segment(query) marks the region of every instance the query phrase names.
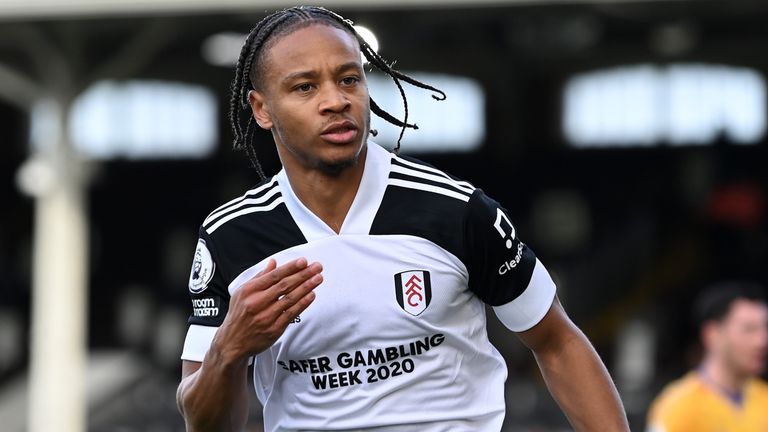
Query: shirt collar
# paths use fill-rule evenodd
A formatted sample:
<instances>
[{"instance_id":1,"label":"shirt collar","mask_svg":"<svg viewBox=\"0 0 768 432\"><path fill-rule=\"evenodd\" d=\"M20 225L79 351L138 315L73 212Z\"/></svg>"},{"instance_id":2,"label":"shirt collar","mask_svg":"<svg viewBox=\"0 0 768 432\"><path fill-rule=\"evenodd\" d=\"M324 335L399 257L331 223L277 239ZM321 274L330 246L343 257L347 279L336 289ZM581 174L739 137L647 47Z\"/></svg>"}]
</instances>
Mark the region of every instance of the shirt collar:
<instances>
[{"instance_id":1,"label":"shirt collar","mask_svg":"<svg viewBox=\"0 0 768 432\"><path fill-rule=\"evenodd\" d=\"M367 150L363 172L359 188L347 215L340 230L339 235L359 234L364 235L368 234L381 202L387 186L391 162L391 158L389 152L370 140L367 143ZM284 168L276 175L287 208L308 242L331 236L337 235L332 229L306 207L298 198L292 189L286 172Z\"/></svg>"}]
</instances>

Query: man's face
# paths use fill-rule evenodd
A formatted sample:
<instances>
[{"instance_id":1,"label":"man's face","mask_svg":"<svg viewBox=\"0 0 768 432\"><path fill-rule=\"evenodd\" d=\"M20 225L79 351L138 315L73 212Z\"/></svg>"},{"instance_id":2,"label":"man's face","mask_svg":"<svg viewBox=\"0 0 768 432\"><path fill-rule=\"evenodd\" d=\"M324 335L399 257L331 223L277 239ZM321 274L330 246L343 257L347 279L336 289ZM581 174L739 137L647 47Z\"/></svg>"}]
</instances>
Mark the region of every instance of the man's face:
<instances>
[{"instance_id":1,"label":"man's face","mask_svg":"<svg viewBox=\"0 0 768 432\"><path fill-rule=\"evenodd\" d=\"M272 129L282 163L286 166L296 166L306 169L317 169L330 174L336 173L355 163L367 139L370 120L369 96L357 40L342 29L320 24L313 24L281 37L265 53L261 91L252 91L249 97L254 114L261 127Z\"/></svg>"},{"instance_id":2,"label":"man's face","mask_svg":"<svg viewBox=\"0 0 768 432\"><path fill-rule=\"evenodd\" d=\"M721 323L716 324L715 337L715 348L723 357L728 365L736 372L743 375L757 375L763 372L766 364L766 355L768 351L768 306L762 303L739 298L733 303L728 313Z\"/></svg>"}]
</instances>

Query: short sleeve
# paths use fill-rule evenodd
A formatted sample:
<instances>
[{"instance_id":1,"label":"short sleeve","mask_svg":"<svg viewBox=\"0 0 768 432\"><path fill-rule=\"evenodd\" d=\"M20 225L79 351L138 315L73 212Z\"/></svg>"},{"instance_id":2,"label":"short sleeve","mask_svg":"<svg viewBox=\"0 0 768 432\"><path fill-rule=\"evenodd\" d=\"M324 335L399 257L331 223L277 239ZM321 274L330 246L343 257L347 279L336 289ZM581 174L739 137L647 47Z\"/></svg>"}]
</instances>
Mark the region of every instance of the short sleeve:
<instances>
[{"instance_id":1,"label":"short sleeve","mask_svg":"<svg viewBox=\"0 0 768 432\"><path fill-rule=\"evenodd\" d=\"M465 242L465 261L469 275L469 289L486 303L494 307L496 313L504 324L513 331L524 331L539 322L550 308L556 291L555 285L547 271L531 249L522 241L506 210L497 202L489 197L480 189L476 189L470 199L464 226Z\"/></svg>"},{"instance_id":2,"label":"short sleeve","mask_svg":"<svg viewBox=\"0 0 768 432\"><path fill-rule=\"evenodd\" d=\"M189 327L187 333L181 359L201 362L210 346L216 331L223 321L228 309L230 297L221 266L221 261L211 238L201 229L200 234L193 257L189 278L188 287L191 299L192 312L188 320Z\"/></svg>"}]
</instances>

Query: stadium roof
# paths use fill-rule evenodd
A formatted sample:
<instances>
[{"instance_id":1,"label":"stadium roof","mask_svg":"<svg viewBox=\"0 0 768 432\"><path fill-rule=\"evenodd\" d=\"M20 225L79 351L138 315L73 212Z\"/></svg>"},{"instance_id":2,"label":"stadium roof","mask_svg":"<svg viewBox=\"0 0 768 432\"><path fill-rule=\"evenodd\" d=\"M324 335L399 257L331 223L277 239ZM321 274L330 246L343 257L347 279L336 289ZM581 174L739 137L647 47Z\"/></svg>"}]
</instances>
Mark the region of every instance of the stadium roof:
<instances>
[{"instance_id":1,"label":"stadium roof","mask_svg":"<svg viewBox=\"0 0 768 432\"><path fill-rule=\"evenodd\" d=\"M136 15L179 13L206 13L268 10L295 5L297 3L283 0L219 0L215 1L205 0L0 0L0 20L31 18L47 19L60 17L107 16ZM460 7L498 6L544 4L624 3L645 3L649 1L624 0L453 0L326 0L321 3L330 8L377 9L389 8Z\"/></svg>"}]
</instances>

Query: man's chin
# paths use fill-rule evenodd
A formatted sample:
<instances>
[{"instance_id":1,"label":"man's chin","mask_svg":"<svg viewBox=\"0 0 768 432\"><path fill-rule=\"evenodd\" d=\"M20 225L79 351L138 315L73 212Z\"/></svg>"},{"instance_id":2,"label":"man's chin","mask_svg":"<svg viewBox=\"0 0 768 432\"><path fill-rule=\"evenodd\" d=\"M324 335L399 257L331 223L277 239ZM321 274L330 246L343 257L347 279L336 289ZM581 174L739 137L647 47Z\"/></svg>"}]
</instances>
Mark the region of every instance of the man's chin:
<instances>
[{"instance_id":1,"label":"man's chin","mask_svg":"<svg viewBox=\"0 0 768 432\"><path fill-rule=\"evenodd\" d=\"M338 176L347 169L352 167L356 165L359 159L357 155L351 158L328 161L329 160L318 160L317 163L316 168L320 171L327 175L332 176Z\"/></svg>"},{"instance_id":2,"label":"man's chin","mask_svg":"<svg viewBox=\"0 0 768 432\"><path fill-rule=\"evenodd\" d=\"M360 156L363 152L365 146L361 145L354 153L344 152L338 155L323 158L322 156L315 161L315 168L327 175L334 176L339 175L348 169L356 165L360 161Z\"/></svg>"},{"instance_id":3,"label":"man's chin","mask_svg":"<svg viewBox=\"0 0 768 432\"><path fill-rule=\"evenodd\" d=\"M758 363L759 362L751 362L748 364L743 366L743 371L745 375L753 376L757 376L762 374L767 370L762 362Z\"/></svg>"}]
</instances>

